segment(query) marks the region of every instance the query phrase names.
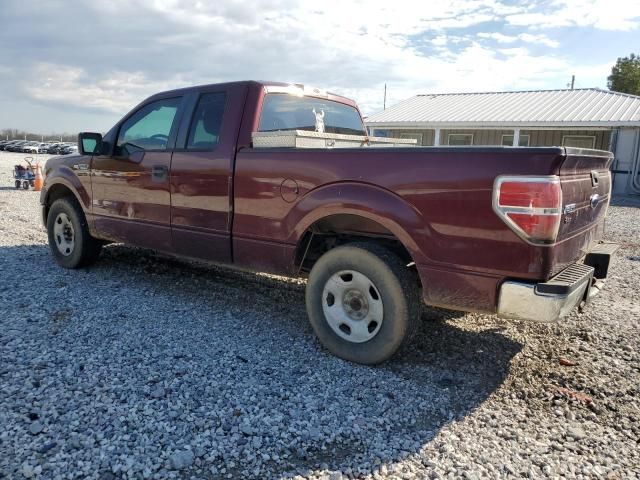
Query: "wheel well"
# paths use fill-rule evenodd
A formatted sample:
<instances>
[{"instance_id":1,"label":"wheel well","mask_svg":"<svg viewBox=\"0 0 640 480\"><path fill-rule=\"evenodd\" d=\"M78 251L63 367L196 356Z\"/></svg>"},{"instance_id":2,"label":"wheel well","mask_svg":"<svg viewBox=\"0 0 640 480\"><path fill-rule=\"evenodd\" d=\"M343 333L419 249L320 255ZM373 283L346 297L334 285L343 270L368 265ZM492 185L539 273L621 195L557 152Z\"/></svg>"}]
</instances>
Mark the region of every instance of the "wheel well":
<instances>
[{"instance_id":1,"label":"wheel well","mask_svg":"<svg viewBox=\"0 0 640 480\"><path fill-rule=\"evenodd\" d=\"M308 273L319 258L327 251L338 246L359 241L365 241L375 243L383 246L397 255L408 265L414 262L409 252L390 230L373 220L355 214L337 214L320 219L310 226L301 238L296 251L295 265L299 273Z\"/></svg>"},{"instance_id":2,"label":"wheel well","mask_svg":"<svg viewBox=\"0 0 640 480\"><path fill-rule=\"evenodd\" d=\"M45 224L48 217L49 210L52 204L58 199L68 197L77 202L76 198L72 191L69 188L62 184L55 184L49 188L46 198L44 216Z\"/></svg>"}]
</instances>

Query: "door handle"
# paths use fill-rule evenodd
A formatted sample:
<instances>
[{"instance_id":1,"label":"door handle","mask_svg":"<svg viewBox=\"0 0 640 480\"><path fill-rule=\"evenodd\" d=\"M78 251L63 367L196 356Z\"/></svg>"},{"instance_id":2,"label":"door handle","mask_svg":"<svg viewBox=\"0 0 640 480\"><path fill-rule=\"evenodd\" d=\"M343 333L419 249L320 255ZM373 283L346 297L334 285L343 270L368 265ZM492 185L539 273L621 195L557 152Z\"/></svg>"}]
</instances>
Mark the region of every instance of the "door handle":
<instances>
[{"instance_id":1,"label":"door handle","mask_svg":"<svg viewBox=\"0 0 640 480\"><path fill-rule=\"evenodd\" d=\"M152 168L152 180L155 181L163 181L167 179L168 173L168 167L164 165L153 165Z\"/></svg>"}]
</instances>

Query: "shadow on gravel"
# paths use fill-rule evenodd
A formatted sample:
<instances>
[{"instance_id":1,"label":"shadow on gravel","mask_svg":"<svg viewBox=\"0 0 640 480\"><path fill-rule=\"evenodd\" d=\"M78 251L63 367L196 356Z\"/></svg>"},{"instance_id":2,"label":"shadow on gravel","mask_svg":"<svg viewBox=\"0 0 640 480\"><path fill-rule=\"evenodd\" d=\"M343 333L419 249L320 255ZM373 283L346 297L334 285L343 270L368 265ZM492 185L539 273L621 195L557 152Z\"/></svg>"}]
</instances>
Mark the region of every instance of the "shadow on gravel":
<instances>
[{"instance_id":1,"label":"shadow on gravel","mask_svg":"<svg viewBox=\"0 0 640 480\"><path fill-rule=\"evenodd\" d=\"M135 406L152 405L154 417L125 427L109 427L108 437L133 433L146 435L155 430L154 422L170 422L174 429L165 435L154 456L188 446L212 435L217 454L205 455L183 477L216 478L236 450L241 452L235 467L225 470L235 476L247 476L242 467L251 463L248 476L267 477L264 471L253 476L253 457L263 458L262 465L277 474L291 473L310 474L318 469L350 471L357 476L375 471L377 464L392 464L424 447L451 421L460 420L480 406L505 380L511 360L523 346L504 337L499 330L469 331L456 327L456 320L464 314L429 308L423 310L423 323L412 348L377 369L351 364L327 354L314 339L306 318L303 282L264 276L167 258L148 251L113 245L106 248L101 259L93 268L68 272L55 266L45 246L0 247L0 268L10 256L29 254L31 267L18 279L1 285L0 299L30 282L30 276L49 276L51 287L42 292L44 316L49 321L47 340L37 348L54 349L59 357L77 349L76 358L83 358L83 372L93 372L91 381L100 383L105 398L115 394L113 412L88 410L87 419L108 426ZM73 389L86 392L72 399L91 406L94 401L92 382ZM37 306L26 300L13 307L11 318L21 318ZM278 420L276 431L263 428L264 417ZM41 400L65 411L62 400L54 397ZM38 374L55 379L55 364ZM166 415L178 404L180 416L170 419ZM79 303L64 305L64 299L80 297ZM120 300L102 306L109 294ZM193 423L207 411L206 424ZM82 372L70 382L84 382ZM27 358L25 365L35 364L41 360ZM154 383L141 392L151 375ZM205 317L216 309L216 318ZM156 399L157 385L164 385ZM242 421L250 423L245 433Z\"/></svg>"},{"instance_id":2,"label":"shadow on gravel","mask_svg":"<svg viewBox=\"0 0 640 480\"><path fill-rule=\"evenodd\" d=\"M613 206L629 207L633 207L640 208L640 196L626 195L614 195L611 199L610 205Z\"/></svg>"}]
</instances>

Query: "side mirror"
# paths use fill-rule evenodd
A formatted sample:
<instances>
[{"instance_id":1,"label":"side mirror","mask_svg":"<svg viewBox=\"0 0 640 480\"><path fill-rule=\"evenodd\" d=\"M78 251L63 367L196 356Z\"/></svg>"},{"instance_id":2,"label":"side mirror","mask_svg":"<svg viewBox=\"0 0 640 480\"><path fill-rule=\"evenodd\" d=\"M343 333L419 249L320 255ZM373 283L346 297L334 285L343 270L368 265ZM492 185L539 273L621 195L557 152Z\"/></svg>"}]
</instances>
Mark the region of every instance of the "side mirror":
<instances>
[{"instance_id":1,"label":"side mirror","mask_svg":"<svg viewBox=\"0 0 640 480\"><path fill-rule=\"evenodd\" d=\"M102 149L102 135L99 133L83 132L78 134L78 144L79 152L83 155L95 155L100 153Z\"/></svg>"}]
</instances>

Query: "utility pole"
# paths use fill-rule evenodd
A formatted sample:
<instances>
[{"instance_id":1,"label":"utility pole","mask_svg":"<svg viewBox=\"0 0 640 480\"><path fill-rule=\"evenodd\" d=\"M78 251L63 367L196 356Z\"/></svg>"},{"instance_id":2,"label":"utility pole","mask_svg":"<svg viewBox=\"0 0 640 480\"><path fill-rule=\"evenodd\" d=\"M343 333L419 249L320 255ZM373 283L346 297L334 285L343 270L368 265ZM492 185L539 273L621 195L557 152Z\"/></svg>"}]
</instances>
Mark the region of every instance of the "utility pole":
<instances>
[{"instance_id":1,"label":"utility pole","mask_svg":"<svg viewBox=\"0 0 640 480\"><path fill-rule=\"evenodd\" d=\"M571 90L575 89L574 88L575 82L575 75L572 75L571 84Z\"/></svg>"},{"instance_id":2,"label":"utility pole","mask_svg":"<svg viewBox=\"0 0 640 480\"><path fill-rule=\"evenodd\" d=\"M387 86L385 82L384 87L384 93L383 106L383 110L386 110L386 102L387 90Z\"/></svg>"}]
</instances>

